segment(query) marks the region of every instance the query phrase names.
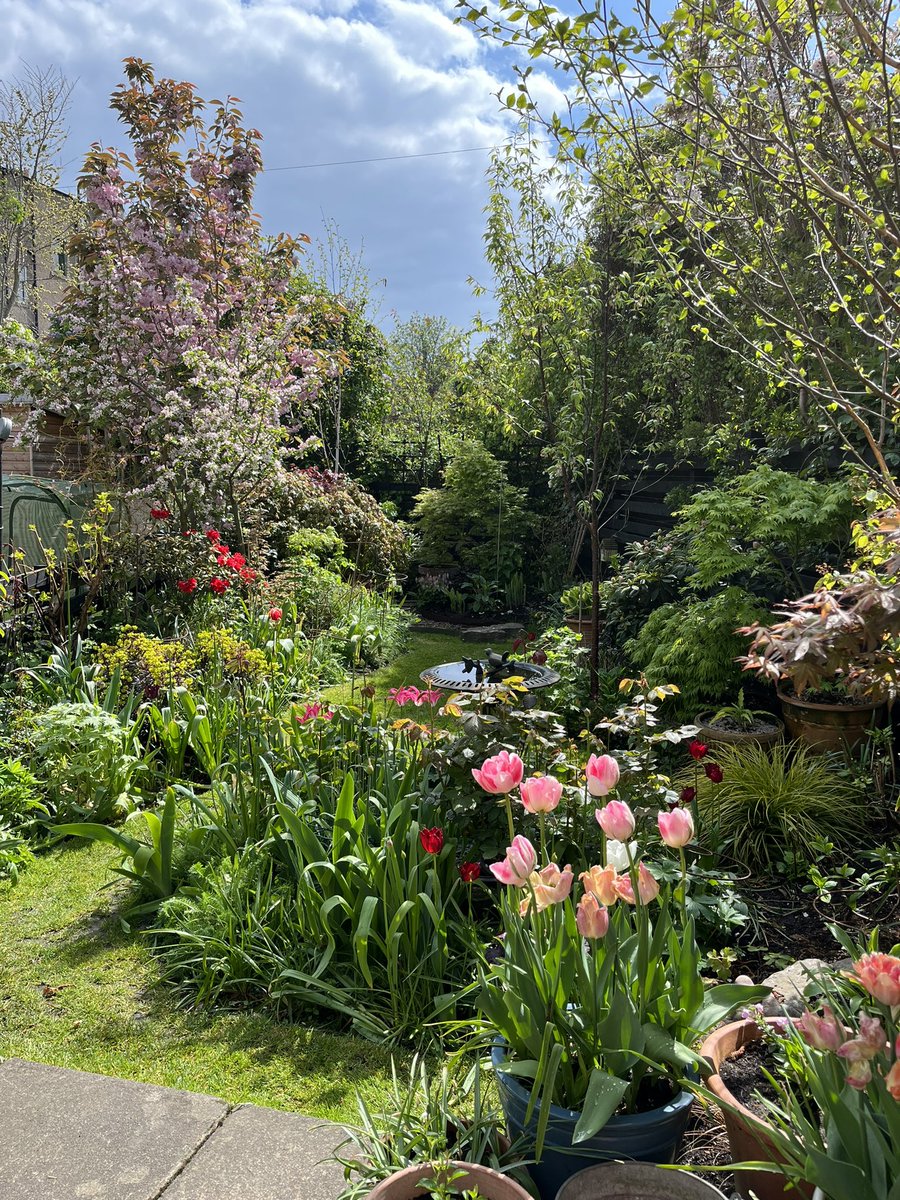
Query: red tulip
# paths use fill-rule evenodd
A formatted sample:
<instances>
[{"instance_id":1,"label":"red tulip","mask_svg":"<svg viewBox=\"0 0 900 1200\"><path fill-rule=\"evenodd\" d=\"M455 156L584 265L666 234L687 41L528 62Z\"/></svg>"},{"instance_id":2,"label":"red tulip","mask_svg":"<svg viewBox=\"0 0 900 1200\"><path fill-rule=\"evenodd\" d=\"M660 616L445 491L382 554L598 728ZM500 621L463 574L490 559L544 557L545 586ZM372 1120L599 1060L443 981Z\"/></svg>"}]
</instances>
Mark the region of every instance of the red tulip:
<instances>
[{"instance_id":1,"label":"red tulip","mask_svg":"<svg viewBox=\"0 0 900 1200\"><path fill-rule=\"evenodd\" d=\"M273 622L279 622L282 618L283 614L282 609L273 606L268 613L268 619Z\"/></svg>"},{"instance_id":2,"label":"red tulip","mask_svg":"<svg viewBox=\"0 0 900 1200\"><path fill-rule=\"evenodd\" d=\"M696 797L696 788L689 786L682 789L679 795L679 799L682 804L691 804Z\"/></svg>"},{"instance_id":3,"label":"red tulip","mask_svg":"<svg viewBox=\"0 0 900 1200\"><path fill-rule=\"evenodd\" d=\"M704 744L694 739L688 746L689 752L695 761L699 761L703 759L708 752L708 747Z\"/></svg>"},{"instance_id":4,"label":"red tulip","mask_svg":"<svg viewBox=\"0 0 900 1200\"><path fill-rule=\"evenodd\" d=\"M463 862L459 868L459 874L464 883L472 883L478 880L481 875L481 868L479 862Z\"/></svg>"},{"instance_id":5,"label":"red tulip","mask_svg":"<svg viewBox=\"0 0 900 1200\"><path fill-rule=\"evenodd\" d=\"M715 783L722 783L724 776L722 768L717 763L708 763L704 765L705 773L710 780Z\"/></svg>"},{"instance_id":6,"label":"red tulip","mask_svg":"<svg viewBox=\"0 0 900 1200\"><path fill-rule=\"evenodd\" d=\"M432 828L424 828L420 831L419 838L422 847L428 854L435 855L439 854L443 847L444 843L444 837L443 830L437 826Z\"/></svg>"}]
</instances>

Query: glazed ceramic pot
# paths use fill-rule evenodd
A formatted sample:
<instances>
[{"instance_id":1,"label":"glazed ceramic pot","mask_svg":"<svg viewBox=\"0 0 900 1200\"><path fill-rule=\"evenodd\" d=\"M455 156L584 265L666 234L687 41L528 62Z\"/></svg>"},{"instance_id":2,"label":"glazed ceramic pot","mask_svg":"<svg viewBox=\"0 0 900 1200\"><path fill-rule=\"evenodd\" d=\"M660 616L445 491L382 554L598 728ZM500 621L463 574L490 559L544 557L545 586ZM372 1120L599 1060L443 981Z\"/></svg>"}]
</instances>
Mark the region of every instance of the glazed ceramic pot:
<instances>
[{"instance_id":1,"label":"glazed ceramic pot","mask_svg":"<svg viewBox=\"0 0 900 1200\"><path fill-rule=\"evenodd\" d=\"M856 751L868 736L870 726L884 724L886 709L884 703L852 704L825 704L815 703L779 691L778 695L788 732L794 738L819 751Z\"/></svg>"},{"instance_id":2,"label":"glazed ceramic pot","mask_svg":"<svg viewBox=\"0 0 900 1200\"><path fill-rule=\"evenodd\" d=\"M684 1135L693 1099L690 1091L679 1091L666 1106L647 1112L614 1116L592 1137L573 1145L574 1132L581 1113L552 1104L540 1162L529 1165L528 1169L538 1188L542 1200L554 1200L561 1186L573 1175L598 1162L625 1158L645 1162L671 1162ZM540 1100L536 1104L529 1120L525 1120L531 1094L514 1075L502 1070L506 1059L505 1045L494 1045L492 1059L509 1136L514 1139L521 1135L534 1137L541 1109Z\"/></svg>"}]
</instances>

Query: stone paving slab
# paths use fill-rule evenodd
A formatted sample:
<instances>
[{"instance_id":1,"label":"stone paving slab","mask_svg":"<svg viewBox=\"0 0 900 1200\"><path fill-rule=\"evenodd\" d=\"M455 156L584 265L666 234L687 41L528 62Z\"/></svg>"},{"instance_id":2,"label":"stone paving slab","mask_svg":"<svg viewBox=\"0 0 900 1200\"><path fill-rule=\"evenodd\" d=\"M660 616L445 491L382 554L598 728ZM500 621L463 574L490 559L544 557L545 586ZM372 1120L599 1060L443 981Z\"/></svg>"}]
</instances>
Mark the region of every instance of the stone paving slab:
<instances>
[{"instance_id":1,"label":"stone paving slab","mask_svg":"<svg viewBox=\"0 0 900 1200\"><path fill-rule=\"evenodd\" d=\"M228 1115L229 1106L217 1098L12 1059L0 1064L0 1197L18 1200L157 1200L177 1172Z\"/></svg>"},{"instance_id":2,"label":"stone paving slab","mask_svg":"<svg viewBox=\"0 0 900 1200\"><path fill-rule=\"evenodd\" d=\"M161 1196L161 1200L335 1200L343 1188L343 1169L328 1158L345 1137L340 1127L295 1114L247 1105L234 1109Z\"/></svg>"}]
</instances>

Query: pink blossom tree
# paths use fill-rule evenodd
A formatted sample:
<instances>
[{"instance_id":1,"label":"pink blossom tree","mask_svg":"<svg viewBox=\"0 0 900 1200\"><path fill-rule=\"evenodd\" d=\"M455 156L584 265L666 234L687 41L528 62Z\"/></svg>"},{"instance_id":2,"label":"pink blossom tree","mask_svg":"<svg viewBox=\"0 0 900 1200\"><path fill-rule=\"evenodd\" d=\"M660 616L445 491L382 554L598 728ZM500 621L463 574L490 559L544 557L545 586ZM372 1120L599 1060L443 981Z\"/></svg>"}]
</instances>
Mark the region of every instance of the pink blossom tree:
<instances>
[{"instance_id":1,"label":"pink blossom tree","mask_svg":"<svg viewBox=\"0 0 900 1200\"><path fill-rule=\"evenodd\" d=\"M282 456L305 409L334 365L314 345L306 311L287 296L298 244L287 236L264 240L253 204L254 182L261 168L260 133L244 126L234 98L211 102L211 120L191 84L156 78L151 65L138 59L127 59L126 78L110 99L133 145L133 155L93 145L78 183L89 221L71 244L76 276L57 313L53 337L24 359L17 385L33 399L32 433L48 410L60 414L89 436L94 474L129 495L172 507L184 529L210 519L240 525L242 512L282 471Z\"/></svg>"}]
</instances>

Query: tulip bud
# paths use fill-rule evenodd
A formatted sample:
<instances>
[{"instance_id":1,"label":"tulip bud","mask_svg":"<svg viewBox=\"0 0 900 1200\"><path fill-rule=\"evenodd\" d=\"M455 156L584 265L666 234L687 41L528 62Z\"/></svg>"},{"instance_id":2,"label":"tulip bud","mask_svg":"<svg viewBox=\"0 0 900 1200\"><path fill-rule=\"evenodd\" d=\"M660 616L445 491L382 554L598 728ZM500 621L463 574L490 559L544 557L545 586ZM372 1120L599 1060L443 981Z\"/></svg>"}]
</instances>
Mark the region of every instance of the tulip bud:
<instances>
[{"instance_id":1,"label":"tulip bud","mask_svg":"<svg viewBox=\"0 0 900 1200\"><path fill-rule=\"evenodd\" d=\"M627 803L620 801L610 801L605 807L595 810L596 820L607 837L626 843L635 830L635 819Z\"/></svg>"}]
</instances>

